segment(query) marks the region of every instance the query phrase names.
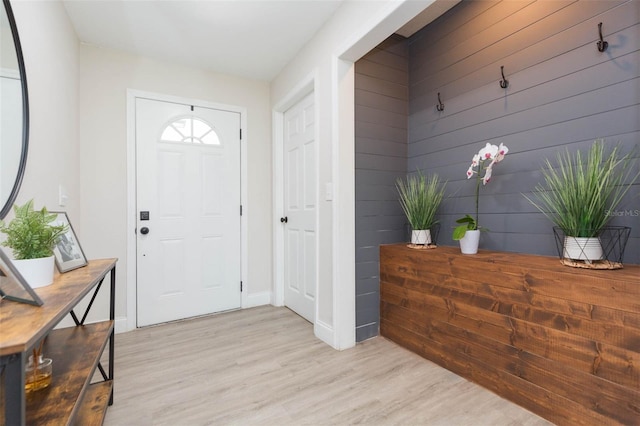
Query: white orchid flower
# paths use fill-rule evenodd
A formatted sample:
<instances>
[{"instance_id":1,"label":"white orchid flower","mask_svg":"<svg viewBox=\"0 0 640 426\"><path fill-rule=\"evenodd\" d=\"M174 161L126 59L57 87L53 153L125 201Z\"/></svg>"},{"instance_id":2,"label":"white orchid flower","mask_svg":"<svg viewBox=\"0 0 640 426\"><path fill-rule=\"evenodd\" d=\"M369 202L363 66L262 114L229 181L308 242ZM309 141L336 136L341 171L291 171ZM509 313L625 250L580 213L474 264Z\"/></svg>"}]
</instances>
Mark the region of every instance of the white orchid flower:
<instances>
[{"instance_id":1,"label":"white orchid flower","mask_svg":"<svg viewBox=\"0 0 640 426\"><path fill-rule=\"evenodd\" d=\"M483 184L484 185L485 185L489 182L491 178L493 165L496 161L495 160L486 168L485 173L485 174L482 180Z\"/></svg>"},{"instance_id":2,"label":"white orchid flower","mask_svg":"<svg viewBox=\"0 0 640 426\"><path fill-rule=\"evenodd\" d=\"M484 186L491 181L493 166L503 160L509 149L502 143L498 146L486 142L486 146L473 156L471 164L466 173L468 180L476 174L476 182L475 217L468 214L455 222L461 224L455 228L452 236L456 240L463 238L467 230L479 230L481 228L478 222L479 208L479 185L481 180ZM481 175L484 169L484 176Z\"/></svg>"},{"instance_id":3,"label":"white orchid flower","mask_svg":"<svg viewBox=\"0 0 640 426\"><path fill-rule=\"evenodd\" d=\"M481 160L485 160L492 159L497 155L499 150L498 146L489 143L488 142L484 148L480 150L478 154Z\"/></svg>"},{"instance_id":4,"label":"white orchid flower","mask_svg":"<svg viewBox=\"0 0 640 426\"><path fill-rule=\"evenodd\" d=\"M498 148L498 152L495 158L495 162L499 162L503 160L505 156L508 152L509 150L507 146L502 143L501 143L499 147Z\"/></svg>"},{"instance_id":5,"label":"white orchid flower","mask_svg":"<svg viewBox=\"0 0 640 426\"><path fill-rule=\"evenodd\" d=\"M469 179L473 176L474 170L473 171L473 166L474 165L470 166L466 173L467 177L467 179Z\"/></svg>"}]
</instances>

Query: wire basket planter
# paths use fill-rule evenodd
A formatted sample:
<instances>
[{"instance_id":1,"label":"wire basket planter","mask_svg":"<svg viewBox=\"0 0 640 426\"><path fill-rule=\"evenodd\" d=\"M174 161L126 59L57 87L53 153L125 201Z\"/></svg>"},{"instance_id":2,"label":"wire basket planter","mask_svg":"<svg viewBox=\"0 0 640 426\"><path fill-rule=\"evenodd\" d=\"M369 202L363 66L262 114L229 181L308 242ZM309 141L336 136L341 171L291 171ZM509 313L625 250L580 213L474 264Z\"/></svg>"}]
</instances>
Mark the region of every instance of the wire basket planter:
<instances>
[{"instance_id":1,"label":"wire basket planter","mask_svg":"<svg viewBox=\"0 0 640 426\"><path fill-rule=\"evenodd\" d=\"M622 226L609 226L603 228L592 237L580 237L568 236L558 227L553 228L557 250L562 264L572 267L590 269L621 269L623 265L624 252L631 232L631 228Z\"/></svg>"},{"instance_id":2,"label":"wire basket planter","mask_svg":"<svg viewBox=\"0 0 640 426\"><path fill-rule=\"evenodd\" d=\"M434 249L438 246L436 244L440 229L440 223L435 223L430 227L429 231L429 235L428 242L424 244L417 244L411 243L407 244L407 247L415 249ZM407 235L411 236L412 231L410 225L407 225L406 230Z\"/></svg>"}]
</instances>

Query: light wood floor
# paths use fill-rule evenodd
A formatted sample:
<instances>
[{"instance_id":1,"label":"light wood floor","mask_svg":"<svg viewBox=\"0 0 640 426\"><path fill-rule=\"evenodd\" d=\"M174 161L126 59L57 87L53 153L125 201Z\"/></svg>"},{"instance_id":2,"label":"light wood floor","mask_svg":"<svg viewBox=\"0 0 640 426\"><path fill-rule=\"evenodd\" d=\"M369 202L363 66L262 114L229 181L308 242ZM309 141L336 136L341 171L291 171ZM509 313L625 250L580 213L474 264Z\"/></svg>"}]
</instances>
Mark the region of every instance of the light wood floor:
<instances>
[{"instance_id":1,"label":"light wood floor","mask_svg":"<svg viewBox=\"0 0 640 426\"><path fill-rule=\"evenodd\" d=\"M380 337L364 342L349 350L337 351L315 338L310 324L285 308L260 307L137 330L116 335L115 402L107 411L105 425L335 425L354 424L377 425L516 425L529 426L550 424L539 417Z\"/></svg>"}]
</instances>

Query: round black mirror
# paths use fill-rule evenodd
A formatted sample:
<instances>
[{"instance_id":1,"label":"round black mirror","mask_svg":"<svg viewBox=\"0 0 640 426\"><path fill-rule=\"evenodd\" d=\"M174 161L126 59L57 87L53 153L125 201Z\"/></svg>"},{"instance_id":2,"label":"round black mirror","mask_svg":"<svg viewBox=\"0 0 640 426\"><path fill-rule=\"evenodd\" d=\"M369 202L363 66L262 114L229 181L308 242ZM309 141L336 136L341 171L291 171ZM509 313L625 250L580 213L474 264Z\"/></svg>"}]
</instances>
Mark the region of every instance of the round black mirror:
<instances>
[{"instance_id":1,"label":"round black mirror","mask_svg":"<svg viewBox=\"0 0 640 426\"><path fill-rule=\"evenodd\" d=\"M4 218L12 206L18 193L23 177L26 164L28 143L29 121L28 97L26 76L22 52L16 24L9 0L3 0L3 10L0 15L0 207L0 219Z\"/></svg>"}]
</instances>

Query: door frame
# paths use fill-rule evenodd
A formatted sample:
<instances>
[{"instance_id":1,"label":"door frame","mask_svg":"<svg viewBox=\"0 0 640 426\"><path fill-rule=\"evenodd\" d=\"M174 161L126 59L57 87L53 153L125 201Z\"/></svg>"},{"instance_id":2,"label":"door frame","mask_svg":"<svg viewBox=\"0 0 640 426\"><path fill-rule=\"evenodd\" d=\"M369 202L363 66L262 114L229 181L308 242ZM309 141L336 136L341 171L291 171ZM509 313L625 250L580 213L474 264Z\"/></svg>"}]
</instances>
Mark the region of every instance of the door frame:
<instances>
[{"instance_id":1,"label":"door frame","mask_svg":"<svg viewBox=\"0 0 640 426\"><path fill-rule=\"evenodd\" d=\"M284 306L285 268L284 239L284 229L279 220L284 214L284 118L285 112L309 95L314 93L314 104L315 124L314 129L316 144L316 161L318 161L319 143L318 114L316 90L317 82L317 74L313 72L299 83L283 100L273 107L272 115L273 129L273 206L273 242L274 264L274 288L272 300L272 304L276 306ZM318 215L320 196L319 190L320 182L316 175L316 212L315 216L316 238L316 263L318 265L320 233ZM314 329L318 321L318 270L316 270L316 280L314 316L315 320Z\"/></svg>"},{"instance_id":2,"label":"door frame","mask_svg":"<svg viewBox=\"0 0 640 426\"><path fill-rule=\"evenodd\" d=\"M240 185L242 212L240 225L241 263L241 279L243 286L241 293L241 309L248 306L248 290L251 284L247 282L248 272L248 249L247 226L250 211L247 198L247 152L248 146L247 142L248 134L246 122L246 108L197 99L181 97L133 89L127 89L126 111L127 121L127 209L127 242L126 275L127 279L126 298L127 330L133 330L137 328L137 254L137 238L135 230L137 225L136 192L136 181L135 104L136 97L159 101L178 103L239 113L242 136L240 143Z\"/></svg>"}]
</instances>

